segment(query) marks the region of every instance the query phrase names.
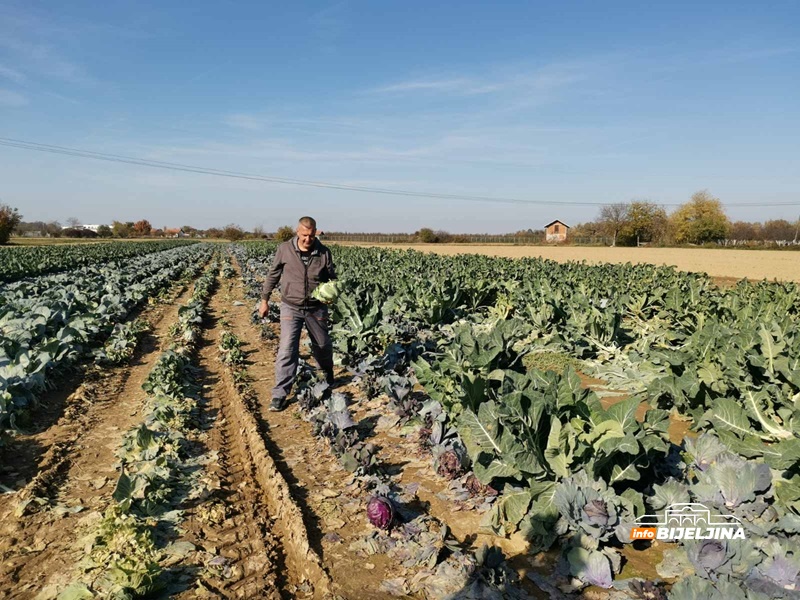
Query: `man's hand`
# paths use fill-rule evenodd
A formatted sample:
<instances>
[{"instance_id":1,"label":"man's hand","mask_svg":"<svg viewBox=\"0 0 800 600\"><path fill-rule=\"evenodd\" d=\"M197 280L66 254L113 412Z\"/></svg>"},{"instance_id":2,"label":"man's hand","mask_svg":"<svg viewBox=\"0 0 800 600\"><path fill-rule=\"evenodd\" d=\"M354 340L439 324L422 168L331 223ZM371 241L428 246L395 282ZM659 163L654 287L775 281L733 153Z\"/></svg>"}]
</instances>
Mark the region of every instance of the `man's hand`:
<instances>
[{"instance_id":1,"label":"man's hand","mask_svg":"<svg viewBox=\"0 0 800 600\"><path fill-rule=\"evenodd\" d=\"M260 318L264 318L267 315L268 311L268 303L266 299L262 299L260 304L258 308L258 313Z\"/></svg>"}]
</instances>

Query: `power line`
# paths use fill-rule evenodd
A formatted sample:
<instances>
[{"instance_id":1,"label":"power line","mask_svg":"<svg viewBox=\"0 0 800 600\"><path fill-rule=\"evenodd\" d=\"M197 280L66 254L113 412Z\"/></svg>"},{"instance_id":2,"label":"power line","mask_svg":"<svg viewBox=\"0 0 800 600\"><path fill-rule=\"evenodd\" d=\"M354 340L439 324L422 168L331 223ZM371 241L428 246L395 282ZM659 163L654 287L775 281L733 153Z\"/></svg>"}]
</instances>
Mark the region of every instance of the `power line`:
<instances>
[{"instance_id":1,"label":"power line","mask_svg":"<svg viewBox=\"0 0 800 600\"><path fill-rule=\"evenodd\" d=\"M357 186L260 175L147 159L91 151L0 137L0 145L10 147L62 155L123 163L170 170L265 182L350 191L412 197L499 203L543 205L559 204L557 202L528 200L512 198L504 198L421 192L415 191ZM564 202L563 204L582 206L600 206L604 203L590 202Z\"/></svg>"},{"instance_id":2,"label":"power line","mask_svg":"<svg viewBox=\"0 0 800 600\"><path fill-rule=\"evenodd\" d=\"M128 164L139 166L222 177L291 185L398 196L436 199L524 205L601 206L609 204L608 202L526 200L526 199L437 193L350 185L288 178L231 171L114 154L97 152L75 148L34 142L12 138L0 137L0 146L68 156ZM795 202L761 203L747 203L725 204L730 207L779 206L799 206L800 201ZM680 206L667 203L662 206Z\"/></svg>"}]
</instances>

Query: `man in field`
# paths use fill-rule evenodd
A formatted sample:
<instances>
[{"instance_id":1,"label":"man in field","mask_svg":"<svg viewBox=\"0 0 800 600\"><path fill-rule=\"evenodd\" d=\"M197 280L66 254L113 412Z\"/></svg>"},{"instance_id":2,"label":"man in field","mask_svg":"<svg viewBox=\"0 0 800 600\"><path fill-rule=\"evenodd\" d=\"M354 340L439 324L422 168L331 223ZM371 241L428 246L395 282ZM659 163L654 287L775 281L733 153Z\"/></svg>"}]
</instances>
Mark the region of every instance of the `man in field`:
<instances>
[{"instance_id":1,"label":"man in field","mask_svg":"<svg viewBox=\"0 0 800 600\"><path fill-rule=\"evenodd\" d=\"M275 365L275 386L272 391L270 410L279 411L284 409L296 375L299 361L299 345L302 328L304 324L311 340L312 354L324 373L329 386L334 384L332 345L329 334L329 316L327 306L310 296L319 284L336 278L331 251L316 238L316 220L306 216L299 220L296 231L296 236L278 246L272 265L262 288L261 302L257 311L262 318L267 314L269 297L280 280L281 295L280 316L280 342Z\"/></svg>"}]
</instances>

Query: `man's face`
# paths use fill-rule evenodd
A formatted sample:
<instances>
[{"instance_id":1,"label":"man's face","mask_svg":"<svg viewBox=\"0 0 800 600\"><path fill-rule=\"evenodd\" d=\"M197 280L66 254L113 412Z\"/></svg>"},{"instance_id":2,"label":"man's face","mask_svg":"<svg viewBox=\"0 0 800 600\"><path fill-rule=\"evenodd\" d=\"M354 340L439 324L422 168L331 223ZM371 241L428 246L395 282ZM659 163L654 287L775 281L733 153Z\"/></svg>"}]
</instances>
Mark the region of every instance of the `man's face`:
<instances>
[{"instance_id":1,"label":"man's face","mask_svg":"<svg viewBox=\"0 0 800 600\"><path fill-rule=\"evenodd\" d=\"M308 227L302 224L299 224L296 231L298 238L298 245L301 250L305 251L309 250L312 246L316 237L316 229Z\"/></svg>"}]
</instances>

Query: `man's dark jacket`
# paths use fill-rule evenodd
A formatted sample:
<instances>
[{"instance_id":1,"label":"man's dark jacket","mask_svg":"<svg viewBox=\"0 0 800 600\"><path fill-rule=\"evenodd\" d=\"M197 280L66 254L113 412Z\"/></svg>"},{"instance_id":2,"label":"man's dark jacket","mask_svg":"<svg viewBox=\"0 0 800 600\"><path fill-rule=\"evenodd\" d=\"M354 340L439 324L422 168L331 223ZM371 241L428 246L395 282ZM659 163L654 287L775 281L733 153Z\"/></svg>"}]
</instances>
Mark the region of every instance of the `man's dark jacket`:
<instances>
[{"instance_id":1,"label":"man's dark jacket","mask_svg":"<svg viewBox=\"0 0 800 600\"><path fill-rule=\"evenodd\" d=\"M280 285L282 301L299 308L314 308L323 305L318 300L311 298L312 291L321 283L336 279L335 271L331 251L316 238L311 248L309 260L307 266L302 260L296 236L290 240L279 245L276 252L271 268L263 285L261 297L268 300L274 288L280 280Z\"/></svg>"}]
</instances>

